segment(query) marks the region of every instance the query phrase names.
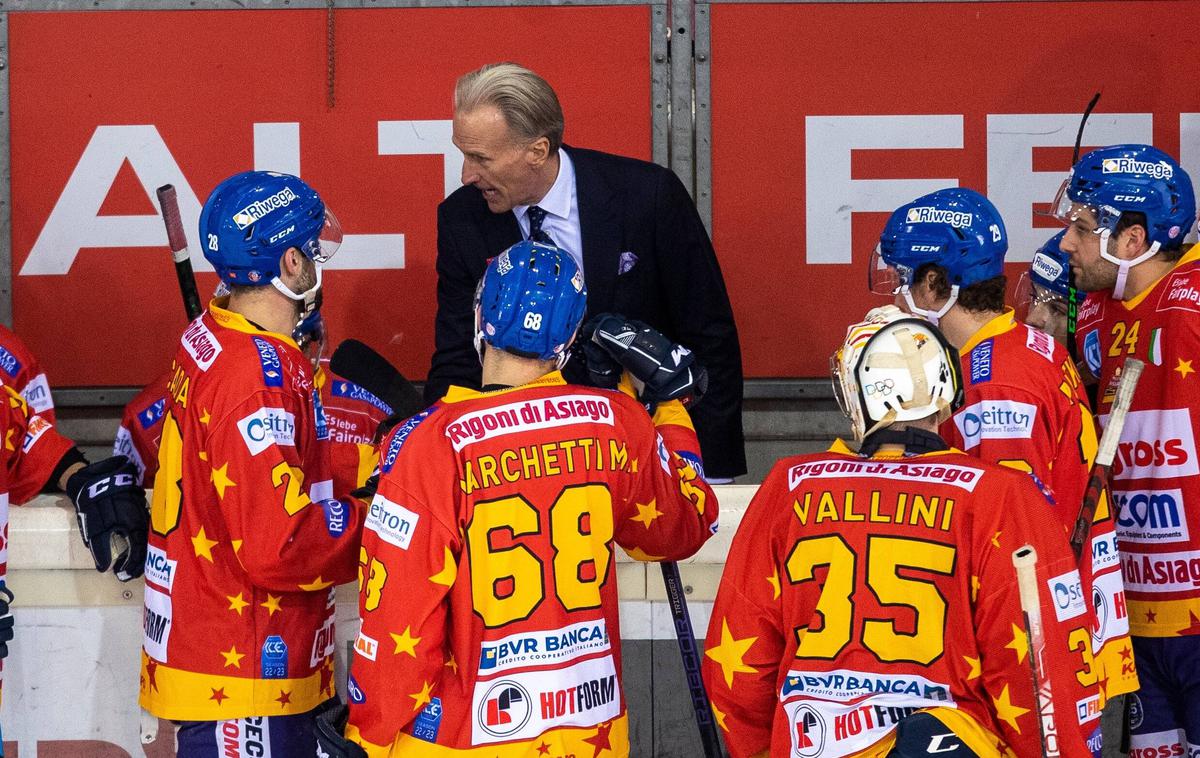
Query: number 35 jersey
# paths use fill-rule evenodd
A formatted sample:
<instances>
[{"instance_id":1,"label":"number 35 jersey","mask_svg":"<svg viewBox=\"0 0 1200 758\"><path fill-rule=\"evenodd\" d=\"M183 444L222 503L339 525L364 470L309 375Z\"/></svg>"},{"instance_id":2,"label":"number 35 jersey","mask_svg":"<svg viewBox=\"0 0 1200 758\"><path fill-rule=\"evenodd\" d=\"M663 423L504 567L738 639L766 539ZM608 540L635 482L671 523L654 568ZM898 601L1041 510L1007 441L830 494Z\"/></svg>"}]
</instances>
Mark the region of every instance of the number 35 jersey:
<instances>
[{"instance_id":1,"label":"number 35 jersey","mask_svg":"<svg viewBox=\"0 0 1200 758\"><path fill-rule=\"evenodd\" d=\"M1012 553L1031 544L1038 554L1037 583L1046 644L1040 660L1050 677L1061 755L1088 756L1087 737L1099 735L1099 698L1091 649L1092 609L1066 539L1047 502L1028 475L952 451L908 457L859 458L838 442L828 453L783 458L763 482L741 521L730 550L708 630L703 673L717 719L734 758L762 754L810 757L887 754L898 721L926 708L981 756L1010 752L1020 756L1040 755L1038 709L1031 684L1030 649L1018 593Z\"/></svg>"},{"instance_id":2,"label":"number 35 jersey","mask_svg":"<svg viewBox=\"0 0 1200 758\"><path fill-rule=\"evenodd\" d=\"M356 641L348 689L350 718L346 733L372 756L477 756L488 758L582 755L628 756L628 727L622 689L615 542L637 560L678 559L695 553L715 528L718 506L710 488L696 474L697 437L678 402L662 404L653 423L644 408L625 394L570 385L556 371L522 387L482 394L455 387L437 404L397 428L381 446L381 481L364 525L360 572L361 633Z\"/></svg>"},{"instance_id":3,"label":"number 35 jersey","mask_svg":"<svg viewBox=\"0 0 1200 758\"><path fill-rule=\"evenodd\" d=\"M1130 300L1114 301L1109 293L1092 293L1079 308L1077 333L1088 368L1099 378L1099 412L1102 423L1108 419L1124 359L1134 356L1145 363L1112 465L1110 490L1119 513L1117 528L1132 633L1136 636L1200 635L1200 458L1196 447L1200 428L1200 274L1200 246L1194 246L1167 275Z\"/></svg>"}]
</instances>

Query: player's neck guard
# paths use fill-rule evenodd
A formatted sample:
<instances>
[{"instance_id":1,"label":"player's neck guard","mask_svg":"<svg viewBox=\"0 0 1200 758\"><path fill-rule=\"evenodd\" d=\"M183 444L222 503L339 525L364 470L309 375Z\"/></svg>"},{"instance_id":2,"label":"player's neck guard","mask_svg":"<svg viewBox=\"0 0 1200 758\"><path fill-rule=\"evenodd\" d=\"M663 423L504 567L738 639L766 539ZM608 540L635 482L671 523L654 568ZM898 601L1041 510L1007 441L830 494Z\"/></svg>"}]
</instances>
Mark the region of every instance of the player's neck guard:
<instances>
[{"instance_id":1,"label":"player's neck guard","mask_svg":"<svg viewBox=\"0 0 1200 758\"><path fill-rule=\"evenodd\" d=\"M926 430L910 427L902 430L887 428L877 430L866 436L859 449L859 455L865 457L871 457L884 445L891 444L904 446L906 456L942 451L950 449L943 439L937 434Z\"/></svg>"}]
</instances>

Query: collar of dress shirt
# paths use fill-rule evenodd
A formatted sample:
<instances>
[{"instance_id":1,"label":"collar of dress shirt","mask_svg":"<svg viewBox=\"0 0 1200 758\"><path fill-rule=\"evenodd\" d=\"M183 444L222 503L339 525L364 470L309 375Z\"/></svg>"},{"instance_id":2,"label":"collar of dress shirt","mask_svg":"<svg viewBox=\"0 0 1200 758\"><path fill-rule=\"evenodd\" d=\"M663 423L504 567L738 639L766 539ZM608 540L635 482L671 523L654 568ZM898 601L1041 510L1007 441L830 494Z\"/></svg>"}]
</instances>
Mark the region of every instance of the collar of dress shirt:
<instances>
[{"instance_id":1,"label":"collar of dress shirt","mask_svg":"<svg viewBox=\"0 0 1200 758\"><path fill-rule=\"evenodd\" d=\"M542 199L535 203L549 214L562 219L570 219L571 199L572 195L575 190L575 174L573 164L566 150L560 148L558 152L559 158L559 170L556 178L550 189ZM514 206L513 211L519 220L525 221L529 206Z\"/></svg>"}]
</instances>

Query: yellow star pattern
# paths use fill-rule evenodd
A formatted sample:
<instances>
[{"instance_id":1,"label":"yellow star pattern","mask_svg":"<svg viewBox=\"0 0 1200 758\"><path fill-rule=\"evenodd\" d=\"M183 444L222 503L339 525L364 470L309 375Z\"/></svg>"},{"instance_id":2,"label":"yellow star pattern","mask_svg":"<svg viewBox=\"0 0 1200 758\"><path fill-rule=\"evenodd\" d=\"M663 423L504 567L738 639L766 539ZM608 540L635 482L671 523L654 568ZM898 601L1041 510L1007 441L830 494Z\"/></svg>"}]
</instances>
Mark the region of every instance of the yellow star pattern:
<instances>
[{"instance_id":1,"label":"yellow star pattern","mask_svg":"<svg viewBox=\"0 0 1200 758\"><path fill-rule=\"evenodd\" d=\"M199 451L198 456L201 461L208 462L208 455L206 451Z\"/></svg>"},{"instance_id":2,"label":"yellow star pattern","mask_svg":"<svg viewBox=\"0 0 1200 758\"><path fill-rule=\"evenodd\" d=\"M991 542L995 548L1000 548L999 539L1003 531L997 531L991 539Z\"/></svg>"},{"instance_id":3,"label":"yellow star pattern","mask_svg":"<svg viewBox=\"0 0 1200 758\"><path fill-rule=\"evenodd\" d=\"M431 685L425 680L421 692L407 695L415 700L415 704L413 710L418 711L422 709L424 705L428 704L432 701L430 696L432 689Z\"/></svg>"},{"instance_id":4,"label":"yellow star pattern","mask_svg":"<svg viewBox=\"0 0 1200 758\"><path fill-rule=\"evenodd\" d=\"M1008 685L1006 684L1002 690L999 698L992 698L994 705L997 717L1005 721L1019 734L1021 733L1018 723L1018 718L1031 710L1012 705L1010 698Z\"/></svg>"},{"instance_id":5,"label":"yellow star pattern","mask_svg":"<svg viewBox=\"0 0 1200 758\"><path fill-rule=\"evenodd\" d=\"M211 551L213 547L220 543L217 541L208 539L203 526L201 526L197 534L191 538L196 557L204 557L212 563L213 559Z\"/></svg>"},{"instance_id":6,"label":"yellow star pattern","mask_svg":"<svg viewBox=\"0 0 1200 758\"><path fill-rule=\"evenodd\" d=\"M773 571L772 576L766 578L766 580L773 590L773 595L772 599L778 599L781 595L781 589L778 571L777 569Z\"/></svg>"},{"instance_id":7,"label":"yellow star pattern","mask_svg":"<svg viewBox=\"0 0 1200 758\"><path fill-rule=\"evenodd\" d=\"M1174 370L1179 373L1185 379L1190 373L1195 373L1195 369L1192 368L1193 361L1191 360L1184 361L1181 357L1177 361L1177 365Z\"/></svg>"},{"instance_id":8,"label":"yellow star pattern","mask_svg":"<svg viewBox=\"0 0 1200 758\"><path fill-rule=\"evenodd\" d=\"M15 447L12 441L12 438L16 428L11 428L6 431L4 445L6 450L10 451L14 451Z\"/></svg>"},{"instance_id":9,"label":"yellow star pattern","mask_svg":"<svg viewBox=\"0 0 1200 758\"><path fill-rule=\"evenodd\" d=\"M230 601L229 610L237 612L237 613L241 617L243 609L250 604L244 600L243 593L239 593L235 596L226 596L229 601Z\"/></svg>"},{"instance_id":10,"label":"yellow star pattern","mask_svg":"<svg viewBox=\"0 0 1200 758\"><path fill-rule=\"evenodd\" d=\"M652 498L648 504L635 503L638 514L629 518L645 525L646 529L650 529L653 521L663 515L656 507L656 500Z\"/></svg>"},{"instance_id":11,"label":"yellow star pattern","mask_svg":"<svg viewBox=\"0 0 1200 758\"><path fill-rule=\"evenodd\" d=\"M657 556L649 554L636 547L624 547L623 549L629 557L635 560L645 562L653 562L661 560L664 556Z\"/></svg>"},{"instance_id":12,"label":"yellow star pattern","mask_svg":"<svg viewBox=\"0 0 1200 758\"><path fill-rule=\"evenodd\" d=\"M1026 632L1015 624L1012 624L1013 638L1005 647L1014 651L1018 659L1018 664L1023 663L1024 659L1028 653L1028 638Z\"/></svg>"},{"instance_id":13,"label":"yellow star pattern","mask_svg":"<svg viewBox=\"0 0 1200 758\"><path fill-rule=\"evenodd\" d=\"M415 651L422 638L411 636L411 626L407 626L401 634L389 633L395 644L394 654L406 653L415 659L417 657Z\"/></svg>"},{"instance_id":14,"label":"yellow star pattern","mask_svg":"<svg viewBox=\"0 0 1200 758\"><path fill-rule=\"evenodd\" d=\"M206 425L210 424L211 416L207 409L202 409L202 413L200 418L199 423Z\"/></svg>"},{"instance_id":15,"label":"yellow star pattern","mask_svg":"<svg viewBox=\"0 0 1200 758\"><path fill-rule=\"evenodd\" d=\"M456 676L458 672L458 664L452 652L449 657L444 666L451 668Z\"/></svg>"},{"instance_id":16,"label":"yellow star pattern","mask_svg":"<svg viewBox=\"0 0 1200 758\"><path fill-rule=\"evenodd\" d=\"M734 638L729 630L727 618L722 618L722 626L721 641L719 645L706 651L705 655L716 662L721 666L726 684L731 689L735 673L755 673L755 669L745 664L744 659L745 655L757 639L757 637L749 637L739 640Z\"/></svg>"},{"instance_id":17,"label":"yellow star pattern","mask_svg":"<svg viewBox=\"0 0 1200 758\"><path fill-rule=\"evenodd\" d=\"M637 475L639 466L639 461L636 457L630 461L630 472Z\"/></svg>"},{"instance_id":18,"label":"yellow star pattern","mask_svg":"<svg viewBox=\"0 0 1200 758\"><path fill-rule=\"evenodd\" d=\"M231 544L235 553L236 554L240 553L241 547L242 549L243 540L232 540Z\"/></svg>"},{"instance_id":19,"label":"yellow star pattern","mask_svg":"<svg viewBox=\"0 0 1200 758\"><path fill-rule=\"evenodd\" d=\"M225 659L225 667L231 667L240 668L240 660L246 655L236 652L236 646L231 646L230 650L221 652L221 654Z\"/></svg>"},{"instance_id":20,"label":"yellow star pattern","mask_svg":"<svg viewBox=\"0 0 1200 758\"><path fill-rule=\"evenodd\" d=\"M969 672L967 676L968 681L978 678L981 674L981 664L980 659L967 656L962 656L963 660L966 661L969 667Z\"/></svg>"},{"instance_id":21,"label":"yellow star pattern","mask_svg":"<svg viewBox=\"0 0 1200 758\"><path fill-rule=\"evenodd\" d=\"M457 575L457 566L454 560L454 556L449 547L444 547L444 564L442 569L434 575L429 577L429 580L434 583L449 587L453 586Z\"/></svg>"},{"instance_id":22,"label":"yellow star pattern","mask_svg":"<svg viewBox=\"0 0 1200 758\"><path fill-rule=\"evenodd\" d=\"M324 580L322 576L318 575L311 583L298 585L299 589L306 591L318 591L329 587L333 585L333 582Z\"/></svg>"},{"instance_id":23,"label":"yellow star pattern","mask_svg":"<svg viewBox=\"0 0 1200 758\"><path fill-rule=\"evenodd\" d=\"M719 710L715 704L712 704L712 710L716 721L723 731L728 732L729 730L725 722L726 714Z\"/></svg>"},{"instance_id":24,"label":"yellow star pattern","mask_svg":"<svg viewBox=\"0 0 1200 758\"><path fill-rule=\"evenodd\" d=\"M978 576L972 575L970 579L971 585L971 593L972 601L976 601L981 584L980 580Z\"/></svg>"},{"instance_id":25,"label":"yellow star pattern","mask_svg":"<svg viewBox=\"0 0 1200 758\"><path fill-rule=\"evenodd\" d=\"M227 475L228 461L220 467L212 469L211 474L211 479L217 491L219 498L223 499L226 489L232 486L236 486L236 483Z\"/></svg>"},{"instance_id":26,"label":"yellow star pattern","mask_svg":"<svg viewBox=\"0 0 1200 758\"><path fill-rule=\"evenodd\" d=\"M280 597L274 596L269 593L267 599L261 606L267 609L269 613L269 616L273 616L274 613L281 610L280 601Z\"/></svg>"}]
</instances>

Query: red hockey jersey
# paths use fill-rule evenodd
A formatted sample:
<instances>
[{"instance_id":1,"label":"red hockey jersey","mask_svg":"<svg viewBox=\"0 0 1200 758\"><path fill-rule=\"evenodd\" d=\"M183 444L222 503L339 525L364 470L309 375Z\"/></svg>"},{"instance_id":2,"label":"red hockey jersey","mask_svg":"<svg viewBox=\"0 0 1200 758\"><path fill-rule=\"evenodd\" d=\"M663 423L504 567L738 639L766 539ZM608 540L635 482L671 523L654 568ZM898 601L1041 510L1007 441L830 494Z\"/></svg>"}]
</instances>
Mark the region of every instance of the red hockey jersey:
<instances>
[{"instance_id":1,"label":"red hockey jersey","mask_svg":"<svg viewBox=\"0 0 1200 758\"><path fill-rule=\"evenodd\" d=\"M360 566L360 611L363 621L349 680L350 722L346 733L373 757L389 755L513 757L629 754L628 726L621 684L620 632L613 541L638 560L677 559L693 554L716 528L717 500L690 462L699 446L685 411L676 403L662 404L653 423L641 406L627 395L566 384L556 371L529 385L485 394L455 387L438 403L396 429L382 447L382 481L366 520Z\"/></svg>"},{"instance_id":2,"label":"red hockey jersey","mask_svg":"<svg viewBox=\"0 0 1200 758\"><path fill-rule=\"evenodd\" d=\"M1091 606L1063 531L1043 527L1053 520L1050 506L1028 476L952 451L909 457L859 458L838 441L828 453L783 458L770 472L747 510L733 540L708 630L703 672L716 717L734 758L770 751L771 756L837 757L871 749L869 755L886 755L896 722L925 708L955 731L980 756L1010 751L1020 756L1039 756L1039 716L1032 686L1028 643L1016 585L1013 552L1027 543L1037 550L1039 591L1047 644L1041 661L1050 673L1059 745L1063 756L1089 756L1088 737L1099 736L1099 691L1080 683L1091 674Z\"/></svg>"},{"instance_id":3,"label":"red hockey jersey","mask_svg":"<svg viewBox=\"0 0 1200 758\"><path fill-rule=\"evenodd\" d=\"M981 459L1032 473L1053 496L1056 512L1068 533L1074 527L1098 444L1096 425L1079 375L1067 351L1044 332L1016 322L1010 308L980 329L961 349L965 393L964 407L940 428L949 444ZM1098 673L1106 698L1136 690L1139 685L1132 657L1127 608L1117 549L1114 523L1106 498L1095 515L1085 573L1091 577L1099 626L1092 637Z\"/></svg>"},{"instance_id":4,"label":"red hockey jersey","mask_svg":"<svg viewBox=\"0 0 1200 758\"><path fill-rule=\"evenodd\" d=\"M333 694L334 585L353 579L364 505L354 500L334 500L328 434L321 424L309 364L290 337L258 329L218 299L184 331L168 386L151 510L151 530L145 575L144 632L140 703L155 716L175 720L210 720L303 713Z\"/></svg>"},{"instance_id":5,"label":"red hockey jersey","mask_svg":"<svg viewBox=\"0 0 1200 758\"><path fill-rule=\"evenodd\" d=\"M1111 491L1119 513L1117 527L1132 633L1138 636L1170 636L1200 633L1200 466L1196 443L1200 420L1200 291L1200 247L1193 247L1169 273L1129 300L1115 301L1109 293L1092 293L1079 308L1077 334L1086 363L1100 381L1100 411L1102 423L1110 410L1120 369L1127 355L1139 358L1146 364L1135 394L1113 465Z\"/></svg>"},{"instance_id":6,"label":"red hockey jersey","mask_svg":"<svg viewBox=\"0 0 1200 758\"><path fill-rule=\"evenodd\" d=\"M15 333L0 324L0 381L16 390L28 403L31 415L40 415L52 423L55 423L55 411L46 375L34 355Z\"/></svg>"},{"instance_id":7,"label":"red hockey jersey","mask_svg":"<svg viewBox=\"0 0 1200 758\"><path fill-rule=\"evenodd\" d=\"M332 373L328 367L328 359L323 359L314 380L319 390L322 409L330 443L333 466L334 491L337 496L347 494L364 482L376 466L378 457L371 442L379 423L391 414L390 407L363 388ZM125 408L113 447L114 455L124 455L135 463L141 473L143 487L151 486L158 468L157 460L167 388L171 375L168 371L146 386Z\"/></svg>"}]
</instances>

